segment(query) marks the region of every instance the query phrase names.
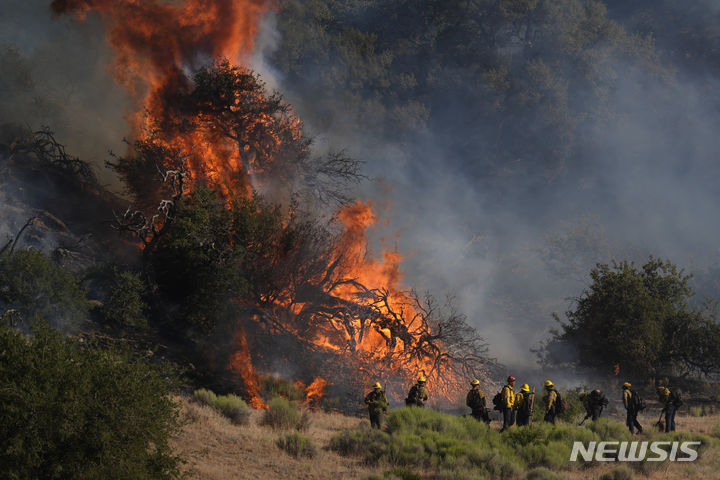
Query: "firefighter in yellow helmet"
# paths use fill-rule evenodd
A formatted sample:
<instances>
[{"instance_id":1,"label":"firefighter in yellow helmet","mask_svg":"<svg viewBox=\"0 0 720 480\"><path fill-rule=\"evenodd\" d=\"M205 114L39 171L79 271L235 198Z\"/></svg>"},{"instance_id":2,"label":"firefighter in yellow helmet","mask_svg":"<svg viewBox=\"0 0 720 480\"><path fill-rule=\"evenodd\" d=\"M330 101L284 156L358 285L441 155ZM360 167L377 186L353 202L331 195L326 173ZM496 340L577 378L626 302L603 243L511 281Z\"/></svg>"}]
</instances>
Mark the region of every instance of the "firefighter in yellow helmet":
<instances>
[{"instance_id":1,"label":"firefighter in yellow helmet","mask_svg":"<svg viewBox=\"0 0 720 480\"><path fill-rule=\"evenodd\" d=\"M555 417L565 411L565 403L560 396L559 392L556 390L552 381L546 380L544 384L546 392L544 399L546 407L544 421L555 424Z\"/></svg>"},{"instance_id":2,"label":"firefighter in yellow helmet","mask_svg":"<svg viewBox=\"0 0 720 480\"><path fill-rule=\"evenodd\" d=\"M468 393L466 399L466 405L471 408L471 413L472 417L478 420L483 421L487 424L489 424L490 420L486 406L486 398L485 394L480 387L480 382L477 378L471 381L471 388Z\"/></svg>"},{"instance_id":3,"label":"firefighter in yellow helmet","mask_svg":"<svg viewBox=\"0 0 720 480\"><path fill-rule=\"evenodd\" d=\"M644 407L644 405L640 398L639 394L633 390L631 390L631 385L629 382L625 382L622 386L623 394L623 404L626 409L626 424L631 434L634 434L636 428L638 434L641 434L643 430L637 419L637 415Z\"/></svg>"},{"instance_id":4,"label":"firefighter in yellow helmet","mask_svg":"<svg viewBox=\"0 0 720 480\"><path fill-rule=\"evenodd\" d=\"M516 425L521 426L528 426L534 410L534 392L531 392L528 384L524 384L516 395L513 407L516 413Z\"/></svg>"},{"instance_id":5,"label":"firefighter in yellow helmet","mask_svg":"<svg viewBox=\"0 0 720 480\"><path fill-rule=\"evenodd\" d=\"M513 407L515 400L514 384L517 379L511 375L507 379L507 383L501 391L501 401L500 410L503 415L503 425L500 431L501 433L507 428L513 425L515 421L515 411Z\"/></svg>"},{"instance_id":6,"label":"firefighter in yellow helmet","mask_svg":"<svg viewBox=\"0 0 720 480\"><path fill-rule=\"evenodd\" d=\"M373 390L367 394L364 401L368 408L371 426L371 427L380 429L383 417L388 409L388 401L380 383L376 382L373 386Z\"/></svg>"},{"instance_id":7,"label":"firefighter in yellow helmet","mask_svg":"<svg viewBox=\"0 0 720 480\"><path fill-rule=\"evenodd\" d=\"M656 390L660 402L663 406L661 413L665 412L665 422L664 431L666 432L675 431L675 414L678 407L682 406L683 403L679 394L670 391L667 387L659 386Z\"/></svg>"},{"instance_id":8,"label":"firefighter in yellow helmet","mask_svg":"<svg viewBox=\"0 0 720 480\"><path fill-rule=\"evenodd\" d=\"M417 383L411 388L405 401L406 405L411 406L424 407L426 401L428 400L429 394L428 390L425 385L426 383L426 379L424 375L420 375L417 380Z\"/></svg>"}]
</instances>

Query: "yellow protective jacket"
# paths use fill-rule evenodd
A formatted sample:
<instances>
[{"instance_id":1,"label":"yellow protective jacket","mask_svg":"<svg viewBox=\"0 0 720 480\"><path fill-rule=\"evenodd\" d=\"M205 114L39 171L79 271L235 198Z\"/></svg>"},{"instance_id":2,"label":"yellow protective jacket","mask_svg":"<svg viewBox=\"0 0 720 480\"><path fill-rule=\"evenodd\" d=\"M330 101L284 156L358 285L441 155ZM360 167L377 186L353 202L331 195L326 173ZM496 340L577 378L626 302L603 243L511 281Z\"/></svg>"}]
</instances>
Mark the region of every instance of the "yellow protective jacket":
<instances>
[{"instance_id":1,"label":"yellow protective jacket","mask_svg":"<svg viewBox=\"0 0 720 480\"><path fill-rule=\"evenodd\" d=\"M503 402L503 406L506 408L513 408L515 401L515 396L514 389L511 385L507 385L502 388L501 395Z\"/></svg>"},{"instance_id":2,"label":"yellow protective jacket","mask_svg":"<svg viewBox=\"0 0 720 480\"><path fill-rule=\"evenodd\" d=\"M627 411L629 409L631 404L632 394L629 388L627 388L623 390L623 401L624 407L625 407Z\"/></svg>"},{"instance_id":3,"label":"yellow protective jacket","mask_svg":"<svg viewBox=\"0 0 720 480\"><path fill-rule=\"evenodd\" d=\"M557 399L557 392L554 390L550 390L545 398L546 406L546 413L551 411L553 408Z\"/></svg>"},{"instance_id":4,"label":"yellow protective jacket","mask_svg":"<svg viewBox=\"0 0 720 480\"><path fill-rule=\"evenodd\" d=\"M667 407L671 402L671 394L670 390L666 387L662 387L658 392L658 396L659 400L663 405L665 407Z\"/></svg>"}]
</instances>

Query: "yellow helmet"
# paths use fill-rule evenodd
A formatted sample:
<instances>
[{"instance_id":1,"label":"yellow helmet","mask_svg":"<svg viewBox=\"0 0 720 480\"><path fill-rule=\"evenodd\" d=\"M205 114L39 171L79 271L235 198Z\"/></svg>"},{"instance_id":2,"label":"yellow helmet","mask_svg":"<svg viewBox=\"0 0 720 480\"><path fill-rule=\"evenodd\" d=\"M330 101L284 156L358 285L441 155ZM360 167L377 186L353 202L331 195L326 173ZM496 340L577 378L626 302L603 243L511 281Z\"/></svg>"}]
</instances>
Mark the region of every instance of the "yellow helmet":
<instances>
[{"instance_id":1,"label":"yellow helmet","mask_svg":"<svg viewBox=\"0 0 720 480\"><path fill-rule=\"evenodd\" d=\"M529 386L528 384L524 384L521 388L521 391L528 392L530 391Z\"/></svg>"},{"instance_id":2,"label":"yellow helmet","mask_svg":"<svg viewBox=\"0 0 720 480\"><path fill-rule=\"evenodd\" d=\"M553 387L554 385L552 381L548 380L546 380L544 384L546 388L547 387Z\"/></svg>"},{"instance_id":3,"label":"yellow helmet","mask_svg":"<svg viewBox=\"0 0 720 480\"><path fill-rule=\"evenodd\" d=\"M479 385L480 383L481 382L477 379L473 379L471 382L471 385Z\"/></svg>"},{"instance_id":4,"label":"yellow helmet","mask_svg":"<svg viewBox=\"0 0 720 480\"><path fill-rule=\"evenodd\" d=\"M622 386L624 388L630 388L631 386L632 385L628 382L624 382Z\"/></svg>"},{"instance_id":5,"label":"yellow helmet","mask_svg":"<svg viewBox=\"0 0 720 480\"><path fill-rule=\"evenodd\" d=\"M583 398L587 397L588 393L587 392L583 392L579 394L579 399L583 399Z\"/></svg>"},{"instance_id":6,"label":"yellow helmet","mask_svg":"<svg viewBox=\"0 0 720 480\"><path fill-rule=\"evenodd\" d=\"M373 386L374 389L381 389L382 387L380 383L378 382L376 382Z\"/></svg>"},{"instance_id":7,"label":"yellow helmet","mask_svg":"<svg viewBox=\"0 0 720 480\"><path fill-rule=\"evenodd\" d=\"M426 379L424 375L420 375L417 380L418 382L423 383L421 382L426 382Z\"/></svg>"}]
</instances>

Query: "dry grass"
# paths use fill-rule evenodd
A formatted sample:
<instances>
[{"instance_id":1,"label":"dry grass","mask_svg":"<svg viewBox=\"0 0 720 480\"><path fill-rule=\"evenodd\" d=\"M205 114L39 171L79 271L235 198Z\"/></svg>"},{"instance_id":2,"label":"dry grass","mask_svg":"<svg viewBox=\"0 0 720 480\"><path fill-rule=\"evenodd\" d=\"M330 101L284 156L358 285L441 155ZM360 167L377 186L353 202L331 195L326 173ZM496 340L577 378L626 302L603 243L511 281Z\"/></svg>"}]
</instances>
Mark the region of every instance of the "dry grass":
<instances>
[{"instance_id":1,"label":"dry grass","mask_svg":"<svg viewBox=\"0 0 720 480\"><path fill-rule=\"evenodd\" d=\"M189 461L186 469L191 480L215 480L250 479L254 480L295 479L363 479L379 470L369 467L354 459L342 457L324 448L335 433L347 429L357 427L364 419L320 412L313 412L310 428L304 434L312 438L319 447L317 455L311 459L303 458L295 459L279 448L275 443L282 433L259 425L263 411L253 411L249 425L238 427L210 407L200 405L187 399L181 399L183 415L188 422L182 433L173 443L178 452ZM691 464L670 463L648 476L636 474L635 480L714 480L719 478L720 448L714 448L704 452L699 460ZM710 434L720 422L720 415L704 417L678 416L676 424L679 430ZM559 478L573 480L597 479L603 474L613 469L618 464L607 464L584 470L559 472ZM657 416L648 415L639 419L648 429L657 420Z\"/></svg>"},{"instance_id":2,"label":"dry grass","mask_svg":"<svg viewBox=\"0 0 720 480\"><path fill-rule=\"evenodd\" d=\"M333 434L343 429L356 427L362 420L356 418L320 412L313 413L311 427L304 433L317 443L320 449L314 458L295 459L278 447L275 442L283 434L268 427L258 426L263 412L254 410L248 426L237 426L213 409L182 398L182 416L188 421L181 434L172 444L188 462L186 470L192 480L221 480L244 479L260 480L291 479L362 479L375 472L353 459L344 458L324 449Z\"/></svg>"}]
</instances>

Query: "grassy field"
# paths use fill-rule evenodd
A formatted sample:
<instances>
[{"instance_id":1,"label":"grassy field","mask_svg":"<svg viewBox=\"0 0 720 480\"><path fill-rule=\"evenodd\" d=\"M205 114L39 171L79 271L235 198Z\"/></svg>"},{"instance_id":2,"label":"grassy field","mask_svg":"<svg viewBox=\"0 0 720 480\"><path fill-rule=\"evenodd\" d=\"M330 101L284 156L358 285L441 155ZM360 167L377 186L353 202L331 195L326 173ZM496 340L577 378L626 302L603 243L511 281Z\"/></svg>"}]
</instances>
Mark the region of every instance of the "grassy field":
<instances>
[{"instance_id":1,"label":"grassy field","mask_svg":"<svg viewBox=\"0 0 720 480\"><path fill-rule=\"evenodd\" d=\"M707 480L720 478L720 415L700 417L678 416L677 429L704 438L707 444L696 462L683 464L668 462L613 473L619 464L570 465L566 458L567 445L573 439L609 438L625 435L620 425L611 422L592 428L576 428L568 424L555 429L540 426L533 430L534 438L524 447L516 447L516 441L525 441L528 434L522 429L501 436L495 432L500 426L494 421L489 430L471 420L428 411L418 415L397 410L387 426L391 433L372 432L366 419L321 412L311 412L309 427L301 433L317 446L312 457L294 456L280 448L278 440L292 433L262 425L263 411L252 411L248 425L237 425L210 406L181 398L182 413L186 423L182 434L174 440L174 446L188 462L185 467L189 478L200 480L241 479L267 480L274 479L403 479L524 478L541 480L562 479L600 479L604 475L611 480L644 479L690 479ZM649 430L658 417L649 415L640 419L650 433L635 438L639 440L657 439L660 435ZM501 452L491 457L484 456L488 451Z\"/></svg>"}]
</instances>

